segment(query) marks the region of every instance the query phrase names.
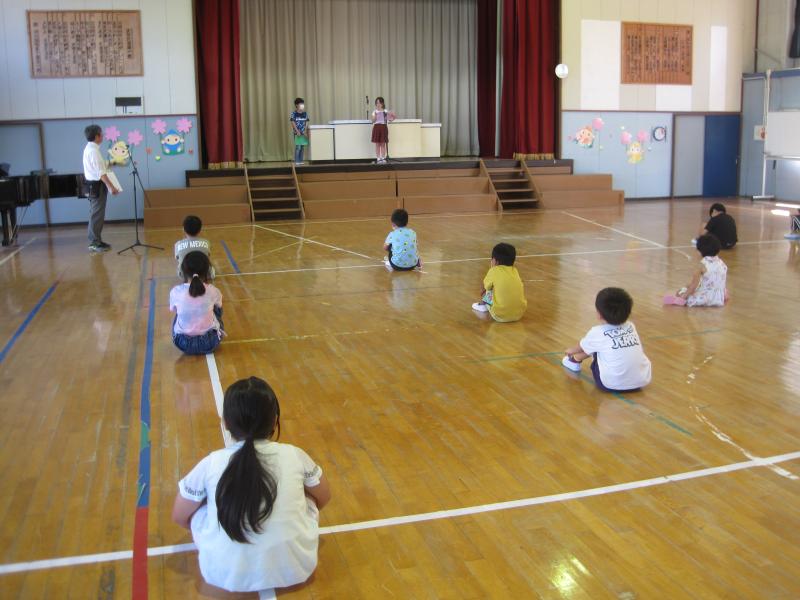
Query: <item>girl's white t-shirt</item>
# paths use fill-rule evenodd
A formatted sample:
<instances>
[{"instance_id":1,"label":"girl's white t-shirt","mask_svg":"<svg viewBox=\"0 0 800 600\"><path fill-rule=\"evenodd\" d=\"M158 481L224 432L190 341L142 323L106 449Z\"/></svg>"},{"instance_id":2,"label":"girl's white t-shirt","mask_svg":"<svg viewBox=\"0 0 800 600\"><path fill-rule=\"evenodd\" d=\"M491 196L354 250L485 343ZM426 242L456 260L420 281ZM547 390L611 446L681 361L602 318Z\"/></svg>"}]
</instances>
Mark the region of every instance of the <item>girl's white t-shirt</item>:
<instances>
[{"instance_id":1,"label":"girl's white t-shirt","mask_svg":"<svg viewBox=\"0 0 800 600\"><path fill-rule=\"evenodd\" d=\"M602 324L591 328L579 345L586 354L596 354L601 382L605 387L614 390L631 390L646 386L651 380L651 363L644 353L639 336L634 324L629 321L619 325Z\"/></svg>"},{"instance_id":2,"label":"girl's white t-shirt","mask_svg":"<svg viewBox=\"0 0 800 600\"><path fill-rule=\"evenodd\" d=\"M170 310L178 314L173 329L175 334L183 334L195 336L204 334L211 329L219 329L220 325L212 309L216 306L222 308L222 295L218 288L211 284L205 284L206 291L202 296L192 297L189 293L189 282L172 287L169 300Z\"/></svg>"},{"instance_id":3,"label":"girl's white t-shirt","mask_svg":"<svg viewBox=\"0 0 800 600\"><path fill-rule=\"evenodd\" d=\"M199 551L199 564L202 575L208 583L230 591L253 591L294 585L306 581L316 568L319 532L318 521L319 515L315 502L306 496L304 488L319 486L322 470L304 451L292 445L262 440L255 443L260 460L277 481L277 495L271 514L262 524L261 533L247 533L250 544L242 544L231 539L219 524L215 497L217 485L234 452L243 446L243 441L228 448L213 452L202 460L179 484L179 492L183 498L197 502L206 502L192 517L191 528L194 541Z\"/></svg>"}]
</instances>

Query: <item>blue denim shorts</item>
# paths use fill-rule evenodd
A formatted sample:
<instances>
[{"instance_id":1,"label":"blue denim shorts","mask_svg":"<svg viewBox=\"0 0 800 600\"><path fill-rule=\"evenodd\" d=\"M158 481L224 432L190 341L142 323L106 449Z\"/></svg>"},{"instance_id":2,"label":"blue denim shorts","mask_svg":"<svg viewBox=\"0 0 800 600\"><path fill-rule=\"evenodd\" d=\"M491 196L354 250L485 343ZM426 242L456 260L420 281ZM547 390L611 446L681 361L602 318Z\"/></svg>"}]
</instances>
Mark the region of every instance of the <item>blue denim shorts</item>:
<instances>
[{"instance_id":1,"label":"blue denim shorts","mask_svg":"<svg viewBox=\"0 0 800 600\"><path fill-rule=\"evenodd\" d=\"M209 329L206 333L199 335L190 335L179 333L174 333L174 325L178 315L176 315L173 321L173 342L176 347L186 354L191 355L197 355L208 354L212 352L219 346L221 339L220 332L216 329ZM215 307L214 312L220 324L220 329L223 329L222 314L222 309Z\"/></svg>"}]
</instances>

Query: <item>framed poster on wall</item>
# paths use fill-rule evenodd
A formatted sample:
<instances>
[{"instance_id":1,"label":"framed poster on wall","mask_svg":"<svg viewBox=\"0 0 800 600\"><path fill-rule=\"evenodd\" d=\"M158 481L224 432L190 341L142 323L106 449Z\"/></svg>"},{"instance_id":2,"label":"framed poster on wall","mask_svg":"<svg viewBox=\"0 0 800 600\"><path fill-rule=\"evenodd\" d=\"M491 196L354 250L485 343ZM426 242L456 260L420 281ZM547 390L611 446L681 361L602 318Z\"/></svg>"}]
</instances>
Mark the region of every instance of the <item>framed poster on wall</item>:
<instances>
[{"instance_id":1,"label":"framed poster on wall","mask_svg":"<svg viewBox=\"0 0 800 600\"><path fill-rule=\"evenodd\" d=\"M693 27L689 25L669 25L646 23L623 22L621 30L621 63L622 67L621 84L659 84L692 85L692 75Z\"/></svg>"},{"instance_id":2,"label":"framed poster on wall","mask_svg":"<svg viewBox=\"0 0 800 600\"><path fill-rule=\"evenodd\" d=\"M140 11L100 11L86 10L40 11L28 10L27 14L31 77L36 78L104 77L143 76L142 41Z\"/></svg>"}]
</instances>

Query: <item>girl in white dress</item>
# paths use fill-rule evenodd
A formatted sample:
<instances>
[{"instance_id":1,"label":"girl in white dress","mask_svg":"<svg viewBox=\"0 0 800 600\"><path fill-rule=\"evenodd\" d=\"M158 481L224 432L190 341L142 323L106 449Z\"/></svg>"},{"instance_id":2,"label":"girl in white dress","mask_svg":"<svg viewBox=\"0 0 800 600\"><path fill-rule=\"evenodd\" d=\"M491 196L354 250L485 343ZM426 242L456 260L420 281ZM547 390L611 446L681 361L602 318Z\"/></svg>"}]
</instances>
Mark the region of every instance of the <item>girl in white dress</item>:
<instances>
[{"instance_id":1,"label":"girl in white dress","mask_svg":"<svg viewBox=\"0 0 800 600\"><path fill-rule=\"evenodd\" d=\"M331 499L329 485L319 466L300 448L270 440L275 432L280 433L278 400L269 385L259 378L251 377L236 382L228 388L224 396L223 417L225 425L237 443L230 447L213 452L200 461L179 484L173 511L173 521L191 531L199 553L200 572L207 583L233 592L258 591L294 585L306 581L313 572L317 563L319 510Z\"/></svg>"},{"instance_id":2,"label":"girl in white dress","mask_svg":"<svg viewBox=\"0 0 800 600\"><path fill-rule=\"evenodd\" d=\"M726 287L727 266L718 255L721 248L721 242L712 234L701 235L697 240L696 247L702 258L699 265L687 287L682 288L675 296L667 296L663 299L665 304L673 304L692 307L699 306L724 306L728 299L728 293Z\"/></svg>"}]
</instances>

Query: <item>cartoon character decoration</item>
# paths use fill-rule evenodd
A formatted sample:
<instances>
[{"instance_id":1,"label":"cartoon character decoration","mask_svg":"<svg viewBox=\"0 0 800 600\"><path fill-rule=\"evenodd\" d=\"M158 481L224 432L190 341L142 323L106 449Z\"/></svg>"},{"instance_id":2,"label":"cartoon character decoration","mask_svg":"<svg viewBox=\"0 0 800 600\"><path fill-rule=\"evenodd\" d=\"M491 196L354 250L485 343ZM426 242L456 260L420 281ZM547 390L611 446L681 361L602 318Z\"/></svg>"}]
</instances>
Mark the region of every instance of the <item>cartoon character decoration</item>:
<instances>
[{"instance_id":1,"label":"cartoon character decoration","mask_svg":"<svg viewBox=\"0 0 800 600\"><path fill-rule=\"evenodd\" d=\"M619 142L626 147L626 153L628 164L639 164L645 158L645 150L644 143L649 140L649 132L640 129L634 141L633 135L623 127Z\"/></svg>"},{"instance_id":2,"label":"cartoon character decoration","mask_svg":"<svg viewBox=\"0 0 800 600\"><path fill-rule=\"evenodd\" d=\"M604 125L602 118L597 117L592 120L591 124L588 124L582 127L573 135L569 136L569 139L573 141L582 148L588 149L594 147L596 141L599 141L600 133ZM603 150L601 146L599 150Z\"/></svg>"},{"instance_id":3,"label":"cartoon character decoration","mask_svg":"<svg viewBox=\"0 0 800 600\"><path fill-rule=\"evenodd\" d=\"M130 157L130 152L127 144L122 140L116 140L111 146L108 151L109 157L109 163L112 165L125 166L128 164Z\"/></svg>"},{"instance_id":4,"label":"cartoon character decoration","mask_svg":"<svg viewBox=\"0 0 800 600\"><path fill-rule=\"evenodd\" d=\"M185 153L185 137L189 132L192 126L192 121L185 117L177 119L175 128L167 129L167 123L162 119L158 118L151 123L152 132L159 136L163 156L176 156ZM160 160L160 154L155 160Z\"/></svg>"},{"instance_id":5,"label":"cartoon character decoration","mask_svg":"<svg viewBox=\"0 0 800 600\"><path fill-rule=\"evenodd\" d=\"M181 154L184 152L184 137L175 130L171 128L161 139L162 151L164 155L171 156Z\"/></svg>"},{"instance_id":6,"label":"cartoon character decoration","mask_svg":"<svg viewBox=\"0 0 800 600\"><path fill-rule=\"evenodd\" d=\"M636 164L642 161L644 157L644 150L640 141L635 141L630 144L627 149L626 153L630 164Z\"/></svg>"},{"instance_id":7,"label":"cartoon character decoration","mask_svg":"<svg viewBox=\"0 0 800 600\"><path fill-rule=\"evenodd\" d=\"M575 142L582 148L590 148L594 146L595 135L591 127L585 126L576 133L574 137Z\"/></svg>"}]
</instances>

